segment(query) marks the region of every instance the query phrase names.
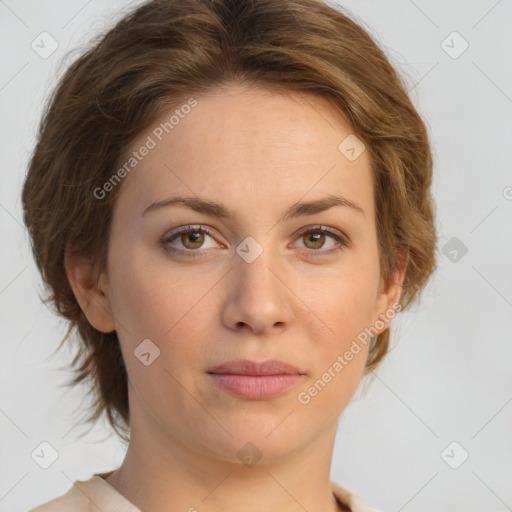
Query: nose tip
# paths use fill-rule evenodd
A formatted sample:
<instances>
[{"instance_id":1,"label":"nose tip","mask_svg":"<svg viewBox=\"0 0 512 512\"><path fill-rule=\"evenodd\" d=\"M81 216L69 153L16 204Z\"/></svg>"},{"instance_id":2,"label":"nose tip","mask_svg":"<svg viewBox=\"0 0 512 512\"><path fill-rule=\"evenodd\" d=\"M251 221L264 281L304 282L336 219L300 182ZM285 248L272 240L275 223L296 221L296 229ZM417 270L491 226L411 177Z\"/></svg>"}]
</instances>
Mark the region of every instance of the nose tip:
<instances>
[{"instance_id":1,"label":"nose tip","mask_svg":"<svg viewBox=\"0 0 512 512\"><path fill-rule=\"evenodd\" d=\"M249 264L242 256L232 277L232 292L226 304L224 311L226 324L237 329L247 329L254 333L262 334L269 329L283 329L289 320L291 315L289 291L283 283L283 278L276 276L276 272L268 265L268 254L263 252ZM248 250L250 254L254 249L250 241L247 241ZM244 249L243 243L240 248Z\"/></svg>"}]
</instances>

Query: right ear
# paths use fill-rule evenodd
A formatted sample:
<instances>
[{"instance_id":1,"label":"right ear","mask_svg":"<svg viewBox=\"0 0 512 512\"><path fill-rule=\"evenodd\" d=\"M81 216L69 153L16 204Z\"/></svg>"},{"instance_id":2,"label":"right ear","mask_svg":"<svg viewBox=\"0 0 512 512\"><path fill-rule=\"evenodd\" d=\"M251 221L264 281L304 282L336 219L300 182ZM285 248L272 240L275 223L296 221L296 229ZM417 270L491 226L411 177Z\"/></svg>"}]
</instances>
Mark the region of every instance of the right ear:
<instances>
[{"instance_id":1,"label":"right ear","mask_svg":"<svg viewBox=\"0 0 512 512\"><path fill-rule=\"evenodd\" d=\"M106 273L97 276L96 266L88 260L80 256L68 253L66 253L64 260L64 265L67 277L74 294L81 308L91 325L98 330L105 333L111 332L115 330L115 325L108 293L108 283Z\"/></svg>"}]
</instances>

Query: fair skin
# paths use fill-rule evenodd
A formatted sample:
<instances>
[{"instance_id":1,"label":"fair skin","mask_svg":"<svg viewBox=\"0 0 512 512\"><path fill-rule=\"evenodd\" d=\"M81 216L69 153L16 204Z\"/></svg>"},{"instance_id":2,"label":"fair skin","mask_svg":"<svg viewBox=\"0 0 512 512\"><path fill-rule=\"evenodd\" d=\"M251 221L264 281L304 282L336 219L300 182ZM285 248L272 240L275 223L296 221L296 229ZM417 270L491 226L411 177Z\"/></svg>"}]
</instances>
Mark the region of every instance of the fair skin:
<instances>
[{"instance_id":1,"label":"fair skin","mask_svg":"<svg viewBox=\"0 0 512 512\"><path fill-rule=\"evenodd\" d=\"M66 271L76 296L91 325L103 332L117 331L128 373L131 437L124 463L106 481L141 510L174 512L178 510L296 512L307 510L341 511L330 488L330 469L339 417L358 387L368 355L368 344L306 405L296 398L327 371L365 328L373 327L381 315L398 303L404 274L396 274L394 283L385 290L380 277L371 167L368 150L350 162L337 147L353 131L327 100L307 94L282 94L252 87L231 86L226 89L196 97L198 104L139 164L125 180L114 208L107 268L97 283L90 263L77 258L66 257ZM213 384L207 370L226 361L240 358L256 360L281 359L304 370L305 375L296 386L268 400L249 400L232 395ZM234 218L223 218L175 205L143 213L149 205L179 195L215 201L233 212ZM297 201L316 201L333 195L344 196L364 210L338 205L316 213L280 220L280 216ZM176 236L166 244L181 253L166 253L161 241L171 230L191 225L204 227L210 233ZM160 355L147 367L133 354L139 344L147 338L160 349ZM237 254L236 247L250 235L264 251L250 264ZM250 441L262 455L253 467L246 466L236 453ZM348 246L316 231L305 236L302 231L320 225L348 239ZM139 148L159 123L169 120L170 112L163 112L161 118L137 138L131 149ZM390 326L386 319L379 333ZM192 252L204 251L193 259Z\"/></svg>"}]
</instances>

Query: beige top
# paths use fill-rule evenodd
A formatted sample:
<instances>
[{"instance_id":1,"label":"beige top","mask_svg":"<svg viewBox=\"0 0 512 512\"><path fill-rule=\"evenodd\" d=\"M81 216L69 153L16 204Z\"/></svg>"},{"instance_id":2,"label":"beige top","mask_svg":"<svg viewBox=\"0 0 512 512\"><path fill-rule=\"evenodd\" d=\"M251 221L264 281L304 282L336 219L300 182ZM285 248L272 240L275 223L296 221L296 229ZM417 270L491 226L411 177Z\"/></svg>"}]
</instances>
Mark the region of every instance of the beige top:
<instances>
[{"instance_id":1,"label":"beige top","mask_svg":"<svg viewBox=\"0 0 512 512\"><path fill-rule=\"evenodd\" d=\"M29 512L126 512L140 512L142 511L130 502L104 479L112 472L96 474L86 481L77 480L66 493L31 510ZM377 510L369 507L365 504L360 496L346 489L331 481L331 486L334 495L340 504L352 512L380 512Z\"/></svg>"}]
</instances>

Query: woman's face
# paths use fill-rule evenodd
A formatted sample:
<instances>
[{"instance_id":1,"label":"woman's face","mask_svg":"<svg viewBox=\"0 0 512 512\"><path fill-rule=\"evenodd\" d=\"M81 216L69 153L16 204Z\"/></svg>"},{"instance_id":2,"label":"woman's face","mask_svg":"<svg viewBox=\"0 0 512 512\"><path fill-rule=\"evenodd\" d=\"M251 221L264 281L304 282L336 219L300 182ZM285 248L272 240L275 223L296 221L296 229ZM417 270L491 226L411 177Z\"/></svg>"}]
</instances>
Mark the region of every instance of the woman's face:
<instances>
[{"instance_id":1,"label":"woman's face","mask_svg":"<svg viewBox=\"0 0 512 512\"><path fill-rule=\"evenodd\" d=\"M138 424L151 425L162 435L200 453L228 461L241 462L250 441L265 461L277 460L307 446L312 440L336 427L336 421L358 387L368 353L368 344L357 340L389 308L390 299L379 291L379 265L370 156L350 135L352 131L326 100L306 94L283 95L259 89L232 87L196 98L195 106L181 109L170 125L174 110L168 111L134 142L129 152L137 151L137 163L123 182L112 220L107 273L102 277L129 375L131 428ZM279 360L299 368L301 375L285 377L221 377L208 373L216 366L237 359L256 361ZM162 204L178 196L209 208L191 208L182 203ZM358 207L335 204L326 201L341 196ZM285 381L291 385L276 394L276 386ZM189 234L180 232L191 225L195 230Z\"/></svg>"}]
</instances>

